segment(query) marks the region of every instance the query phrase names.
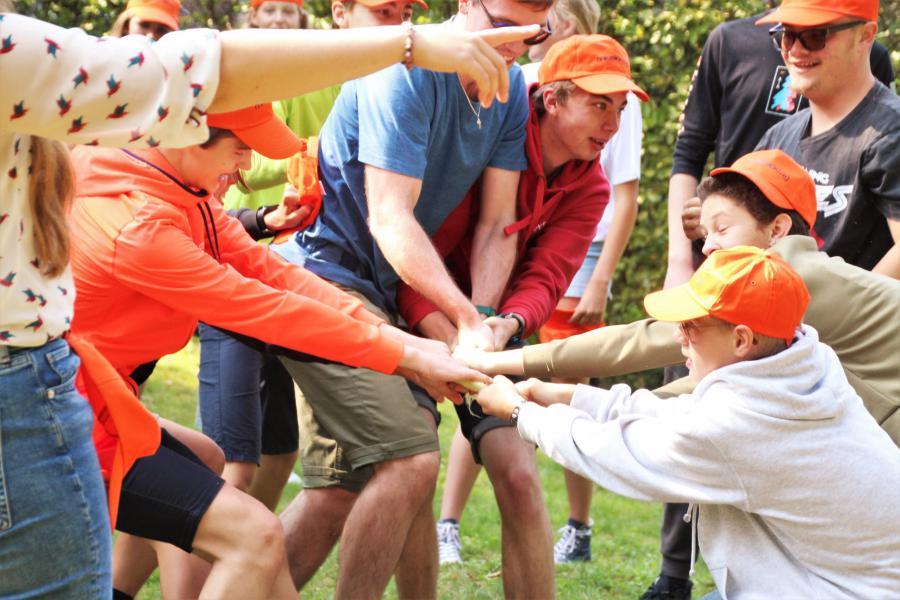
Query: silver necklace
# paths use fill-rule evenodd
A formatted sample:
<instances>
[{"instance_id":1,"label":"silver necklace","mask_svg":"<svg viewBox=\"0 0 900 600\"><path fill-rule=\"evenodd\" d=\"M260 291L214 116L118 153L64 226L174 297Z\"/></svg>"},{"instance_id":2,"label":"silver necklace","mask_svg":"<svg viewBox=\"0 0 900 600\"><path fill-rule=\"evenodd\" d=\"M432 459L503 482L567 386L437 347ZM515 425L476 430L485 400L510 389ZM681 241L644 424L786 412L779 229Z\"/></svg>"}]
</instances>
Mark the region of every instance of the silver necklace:
<instances>
[{"instance_id":1,"label":"silver necklace","mask_svg":"<svg viewBox=\"0 0 900 600\"><path fill-rule=\"evenodd\" d=\"M458 78L459 83L471 111L476 118L476 124L479 130L482 128L482 123L480 117L481 107L480 103L477 112L475 108L465 89L462 84L461 80Z\"/></svg>"}]
</instances>

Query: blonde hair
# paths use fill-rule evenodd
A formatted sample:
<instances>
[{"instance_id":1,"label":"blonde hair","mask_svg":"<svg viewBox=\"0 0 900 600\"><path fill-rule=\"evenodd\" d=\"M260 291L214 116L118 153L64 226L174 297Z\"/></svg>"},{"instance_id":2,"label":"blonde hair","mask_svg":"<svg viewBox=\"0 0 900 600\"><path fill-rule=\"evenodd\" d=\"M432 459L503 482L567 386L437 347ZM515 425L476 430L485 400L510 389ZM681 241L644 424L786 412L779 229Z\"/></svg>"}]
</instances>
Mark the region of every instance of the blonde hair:
<instances>
[{"instance_id":1,"label":"blonde hair","mask_svg":"<svg viewBox=\"0 0 900 600\"><path fill-rule=\"evenodd\" d=\"M29 191L29 204L34 224L34 243L42 274L48 277L60 276L69 262L69 231L67 221L68 210L74 196L74 175L66 146L59 142L31 136L32 170Z\"/></svg>"},{"instance_id":2,"label":"blonde hair","mask_svg":"<svg viewBox=\"0 0 900 600\"><path fill-rule=\"evenodd\" d=\"M553 17L553 23L563 21L576 23L576 34L594 34L598 32L598 25L600 17L600 8L597 0L557 0L551 9Z\"/></svg>"}]
</instances>

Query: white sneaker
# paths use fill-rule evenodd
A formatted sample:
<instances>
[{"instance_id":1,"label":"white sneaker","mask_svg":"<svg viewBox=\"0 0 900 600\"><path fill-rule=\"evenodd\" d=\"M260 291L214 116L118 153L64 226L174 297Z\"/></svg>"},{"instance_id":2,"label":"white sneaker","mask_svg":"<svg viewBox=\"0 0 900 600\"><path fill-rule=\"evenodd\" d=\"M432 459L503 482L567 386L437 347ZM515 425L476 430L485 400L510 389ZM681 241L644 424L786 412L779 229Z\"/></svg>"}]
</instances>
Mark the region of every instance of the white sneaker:
<instances>
[{"instance_id":1,"label":"white sneaker","mask_svg":"<svg viewBox=\"0 0 900 600\"><path fill-rule=\"evenodd\" d=\"M439 554L439 564L461 563L462 559L460 554L461 544L459 531L460 527L458 523L450 520L440 520L436 524Z\"/></svg>"}]
</instances>

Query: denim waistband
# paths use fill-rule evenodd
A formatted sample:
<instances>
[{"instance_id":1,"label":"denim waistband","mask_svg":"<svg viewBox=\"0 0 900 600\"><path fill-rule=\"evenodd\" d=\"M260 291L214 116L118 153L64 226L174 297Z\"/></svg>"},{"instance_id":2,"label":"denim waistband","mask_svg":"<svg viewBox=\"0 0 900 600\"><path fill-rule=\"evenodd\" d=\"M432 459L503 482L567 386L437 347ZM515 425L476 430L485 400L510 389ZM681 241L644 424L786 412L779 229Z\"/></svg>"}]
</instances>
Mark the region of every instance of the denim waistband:
<instances>
[{"instance_id":1,"label":"denim waistband","mask_svg":"<svg viewBox=\"0 0 900 600\"><path fill-rule=\"evenodd\" d=\"M46 352L54 350L67 343L62 337L55 337L48 340L44 345L31 347L19 346L0 345L0 367L14 366L28 362L33 355L41 355Z\"/></svg>"}]
</instances>

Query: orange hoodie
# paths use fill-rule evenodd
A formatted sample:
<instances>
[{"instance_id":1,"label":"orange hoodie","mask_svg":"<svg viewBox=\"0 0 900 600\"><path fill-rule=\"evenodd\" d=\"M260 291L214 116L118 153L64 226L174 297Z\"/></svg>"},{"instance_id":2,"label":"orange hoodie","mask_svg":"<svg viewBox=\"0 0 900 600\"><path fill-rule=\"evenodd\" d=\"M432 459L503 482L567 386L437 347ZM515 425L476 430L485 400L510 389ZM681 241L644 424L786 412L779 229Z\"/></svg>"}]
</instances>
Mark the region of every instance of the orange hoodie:
<instances>
[{"instance_id":1,"label":"orange hoodie","mask_svg":"<svg viewBox=\"0 0 900 600\"><path fill-rule=\"evenodd\" d=\"M130 151L82 146L73 151L77 195L72 212L73 237L72 266L76 284L75 315L71 330L89 341L126 377L138 366L176 351L186 343L201 319L206 323L301 352L386 373L395 371L403 351L402 344L381 335L378 326L382 321L364 308L362 303L305 270L280 259L247 235L238 221L226 215L220 204L205 193L182 184L176 171L157 150Z\"/></svg>"}]
</instances>

